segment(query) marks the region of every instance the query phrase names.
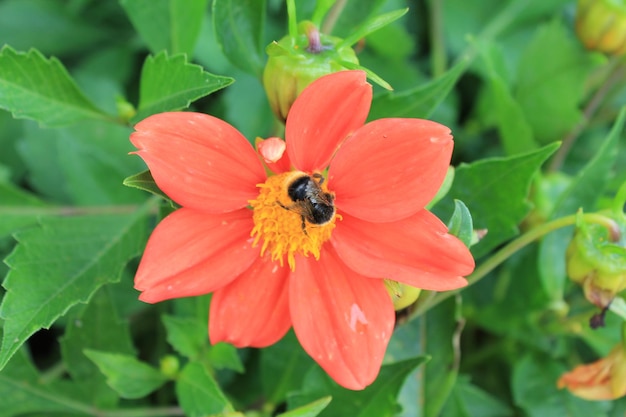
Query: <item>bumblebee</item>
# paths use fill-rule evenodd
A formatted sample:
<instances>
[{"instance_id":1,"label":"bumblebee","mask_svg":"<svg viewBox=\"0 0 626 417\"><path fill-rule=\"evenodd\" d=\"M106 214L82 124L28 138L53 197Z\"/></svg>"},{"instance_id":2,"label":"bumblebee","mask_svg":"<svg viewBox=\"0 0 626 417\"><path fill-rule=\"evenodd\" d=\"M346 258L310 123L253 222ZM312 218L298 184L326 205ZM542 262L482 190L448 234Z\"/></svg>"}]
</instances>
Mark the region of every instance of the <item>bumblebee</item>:
<instances>
[{"instance_id":1,"label":"bumblebee","mask_svg":"<svg viewBox=\"0 0 626 417\"><path fill-rule=\"evenodd\" d=\"M324 191L321 187L325 179L320 173L316 173L309 175L303 174L294 178L287 186L287 193L289 198L293 201L292 205L287 206L280 204L284 208L296 212L301 216L302 222L302 229L306 235L306 222L314 225L321 226L330 222L334 217L336 210L334 204L334 194Z\"/></svg>"}]
</instances>

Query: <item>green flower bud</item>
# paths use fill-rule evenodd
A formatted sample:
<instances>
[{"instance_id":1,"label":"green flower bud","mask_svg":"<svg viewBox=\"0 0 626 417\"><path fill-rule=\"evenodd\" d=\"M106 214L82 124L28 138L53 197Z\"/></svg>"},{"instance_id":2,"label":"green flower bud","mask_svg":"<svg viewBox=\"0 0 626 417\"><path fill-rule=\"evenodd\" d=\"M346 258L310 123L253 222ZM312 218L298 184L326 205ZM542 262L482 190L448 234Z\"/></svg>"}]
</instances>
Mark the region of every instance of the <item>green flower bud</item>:
<instances>
[{"instance_id":1,"label":"green flower bud","mask_svg":"<svg viewBox=\"0 0 626 417\"><path fill-rule=\"evenodd\" d=\"M573 281L582 285L587 299L594 304L603 309L607 307L615 296L626 288L626 244L624 240L625 224L619 224L620 231L616 237L614 231L609 230L605 225L586 223L581 213L579 213L576 232L567 250L567 273Z\"/></svg>"},{"instance_id":2,"label":"green flower bud","mask_svg":"<svg viewBox=\"0 0 626 417\"><path fill-rule=\"evenodd\" d=\"M177 357L172 355L167 355L160 359L160 369L162 374L168 377L173 379L177 377L180 367L179 361Z\"/></svg>"},{"instance_id":3,"label":"green flower bud","mask_svg":"<svg viewBox=\"0 0 626 417\"><path fill-rule=\"evenodd\" d=\"M410 306L412 304L417 300L421 292L420 288L413 287L402 283L386 279L385 283L387 290L391 297L394 305L394 309L398 311Z\"/></svg>"},{"instance_id":4,"label":"green flower bud","mask_svg":"<svg viewBox=\"0 0 626 417\"><path fill-rule=\"evenodd\" d=\"M576 31L579 38L588 49L603 52L612 55L621 55L626 53L626 0L579 0L576 15Z\"/></svg>"},{"instance_id":5,"label":"green flower bud","mask_svg":"<svg viewBox=\"0 0 626 417\"><path fill-rule=\"evenodd\" d=\"M298 29L298 35L295 39L288 35L277 42L271 43L266 49L269 58L264 71L263 78L264 87L271 107L276 116L284 122L292 104L305 87L321 76L347 69L343 63L358 65L358 60L354 51L350 46L341 45L342 39L320 33L313 23L307 21L300 23Z\"/></svg>"}]
</instances>

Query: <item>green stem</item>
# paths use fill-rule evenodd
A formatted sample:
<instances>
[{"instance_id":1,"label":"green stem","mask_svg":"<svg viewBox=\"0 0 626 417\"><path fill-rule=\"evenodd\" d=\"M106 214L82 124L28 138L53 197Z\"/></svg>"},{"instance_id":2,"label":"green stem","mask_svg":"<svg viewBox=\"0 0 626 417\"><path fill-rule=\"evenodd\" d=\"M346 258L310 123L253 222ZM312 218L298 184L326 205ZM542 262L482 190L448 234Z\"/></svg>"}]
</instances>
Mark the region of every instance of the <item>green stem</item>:
<instances>
[{"instance_id":1,"label":"green stem","mask_svg":"<svg viewBox=\"0 0 626 417\"><path fill-rule=\"evenodd\" d=\"M441 75L446 71L447 63L444 39L443 31L442 0L432 0L429 2L430 8L429 12L430 16L430 29L431 51L431 67L433 79Z\"/></svg>"},{"instance_id":2,"label":"green stem","mask_svg":"<svg viewBox=\"0 0 626 417\"><path fill-rule=\"evenodd\" d=\"M518 251L534 241L551 232L564 227L570 226L576 223L578 215L570 215L543 224L531 230L509 243L475 269L473 273L467 277L468 286L474 284L479 281ZM411 320L419 316L428 310L450 297L460 292L463 288L454 290L438 293L427 302L422 303L418 303L408 319ZM582 214L585 222L600 224L607 228L613 237L616 230L619 231L619 226L610 218L600 214L594 213Z\"/></svg>"}]
</instances>

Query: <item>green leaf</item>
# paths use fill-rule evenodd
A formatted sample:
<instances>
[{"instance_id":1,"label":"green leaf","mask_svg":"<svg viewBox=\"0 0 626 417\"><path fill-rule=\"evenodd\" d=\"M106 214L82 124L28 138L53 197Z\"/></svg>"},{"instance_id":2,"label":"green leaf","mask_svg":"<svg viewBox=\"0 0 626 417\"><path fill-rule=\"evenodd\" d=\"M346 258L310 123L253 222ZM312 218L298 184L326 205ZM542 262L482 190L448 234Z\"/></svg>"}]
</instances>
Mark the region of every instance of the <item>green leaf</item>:
<instances>
[{"instance_id":1,"label":"green leaf","mask_svg":"<svg viewBox=\"0 0 626 417\"><path fill-rule=\"evenodd\" d=\"M92 405L101 408L109 408L115 406L118 400L118 396L106 383L103 375L90 359L86 357L83 351L87 349L128 354L135 354L128 324L119 320L117 311L112 301L112 297L107 287L98 291L85 308L72 310L72 314L67 322L66 331L60 342L62 355L65 366L74 381L78 383L77 388L81 390L83 398L92 400Z\"/></svg>"},{"instance_id":2,"label":"green leaf","mask_svg":"<svg viewBox=\"0 0 626 417\"><path fill-rule=\"evenodd\" d=\"M570 29L565 27L560 20L555 20L535 30L535 35L525 50L520 60L516 86L515 99L524 112L537 140L542 143L561 139L581 118L580 103L585 93L586 80L594 66L591 56L584 52L576 40L571 36Z\"/></svg>"},{"instance_id":3,"label":"green leaf","mask_svg":"<svg viewBox=\"0 0 626 417\"><path fill-rule=\"evenodd\" d=\"M327 406L331 401L332 397L328 396L303 406L284 413L279 414L277 417L314 417L319 415Z\"/></svg>"},{"instance_id":4,"label":"green leaf","mask_svg":"<svg viewBox=\"0 0 626 417\"><path fill-rule=\"evenodd\" d=\"M162 198L170 202L170 204L174 209L176 206L174 202L162 191L158 187L155 182L151 174L150 170L146 170L139 173L132 175L128 177L123 180L123 185L134 188L149 192L154 195Z\"/></svg>"},{"instance_id":5,"label":"green leaf","mask_svg":"<svg viewBox=\"0 0 626 417\"><path fill-rule=\"evenodd\" d=\"M463 58L454 66L441 76L424 84L409 90L398 93L394 92L384 92L374 97L370 113L368 119L373 120L389 117L396 117L429 118L438 106L452 89L460 77L465 71L470 61L468 58Z\"/></svg>"},{"instance_id":6,"label":"green leaf","mask_svg":"<svg viewBox=\"0 0 626 417\"><path fill-rule=\"evenodd\" d=\"M9 183L4 179L0 178L0 238L20 229L37 223L37 216L45 213L48 205L35 196Z\"/></svg>"},{"instance_id":7,"label":"green leaf","mask_svg":"<svg viewBox=\"0 0 626 417\"><path fill-rule=\"evenodd\" d=\"M145 195L129 188L122 187L121 182L127 176L146 167L139 157L127 155L134 148L128 139L131 128L101 121L82 121L66 128L52 129L41 129L31 122L27 123L26 133L19 144L18 149L28 168L29 182L37 192L58 203L85 205L116 205L137 204L145 200ZM62 214L71 214L72 210L68 210Z\"/></svg>"},{"instance_id":8,"label":"green leaf","mask_svg":"<svg viewBox=\"0 0 626 417\"><path fill-rule=\"evenodd\" d=\"M24 349L20 349L0 373L0 412L0 416L20 416L38 412L48 416L54 413L62 413L58 415L75 415L90 408L85 404L83 404L65 391L63 385L46 383L36 369Z\"/></svg>"},{"instance_id":9,"label":"green leaf","mask_svg":"<svg viewBox=\"0 0 626 417\"><path fill-rule=\"evenodd\" d=\"M472 247L472 251L477 259L498 245L518 234L518 225L528 213L530 206L527 197L532 178L546 159L558 148L559 144L551 144L532 152L505 158L499 157L480 160L471 164L462 164L456 170L455 181L448 195L436 209L451 213L453 199L461 200L466 204L472 214L475 229L487 229L488 233L482 240ZM441 218L450 217L442 214Z\"/></svg>"},{"instance_id":10,"label":"green leaf","mask_svg":"<svg viewBox=\"0 0 626 417\"><path fill-rule=\"evenodd\" d=\"M265 60L263 44L266 10L266 0L213 0L213 24L218 42L224 54L233 65L259 78L262 74Z\"/></svg>"},{"instance_id":11,"label":"green leaf","mask_svg":"<svg viewBox=\"0 0 626 417\"><path fill-rule=\"evenodd\" d=\"M449 233L459 238L466 246L470 247L472 242L473 234L473 223L471 215L466 205L461 200L454 200L455 207L451 218L448 224Z\"/></svg>"},{"instance_id":12,"label":"green leaf","mask_svg":"<svg viewBox=\"0 0 626 417\"><path fill-rule=\"evenodd\" d=\"M23 50L35 46L45 54L56 55L87 51L96 43L106 39L107 33L103 28L73 13L70 7L66 4L44 0L5 0L0 3L0 38L3 44L11 45L14 49Z\"/></svg>"},{"instance_id":13,"label":"green leaf","mask_svg":"<svg viewBox=\"0 0 626 417\"><path fill-rule=\"evenodd\" d=\"M147 395L157 389L169 379L155 368L138 360L134 356L116 353L112 353L86 349L83 353L96 364L100 370L107 378L107 382L121 397L130 399L141 398Z\"/></svg>"},{"instance_id":14,"label":"green leaf","mask_svg":"<svg viewBox=\"0 0 626 417\"><path fill-rule=\"evenodd\" d=\"M4 367L10 358L31 334L42 328L47 328L74 305L87 302L99 287L107 283L118 281L122 270L127 261L140 253L145 241L145 212L151 205L146 205L143 209L129 215L90 216L53 218L41 218L41 226L16 233L17 246L5 261L11 269L2 285L7 291L0 307L0 318L4 319L4 335L0 351L0 370Z\"/></svg>"},{"instance_id":15,"label":"green leaf","mask_svg":"<svg viewBox=\"0 0 626 417\"><path fill-rule=\"evenodd\" d=\"M546 358L533 356L529 354L515 362L512 380L512 392L515 403L528 417L562 416L575 417L606 417L606 405L601 402L588 401L575 397L566 390L557 390L556 381L567 370L550 357Z\"/></svg>"},{"instance_id":16,"label":"green leaf","mask_svg":"<svg viewBox=\"0 0 626 417\"><path fill-rule=\"evenodd\" d=\"M483 57L487 67L487 76L490 83L487 92L491 98L489 111L495 119L503 146L507 155L512 155L530 151L537 148L534 138L532 129L526 120L524 112L517 100L513 97L509 87L503 77L496 71L495 66L490 55L484 52Z\"/></svg>"},{"instance_id":17,"label":"green leaf","mask_svg":"<svg viewBox=\"0 0 626 417\"><path fill-rule=\"evenodd\" d=\"M107 115L103 113L92 104L80 90L61 63L55 58L46 59L38 50L32 49L27 53L18 52L5 45L0 51L0 108L8 110L17 118L26 118L35 120L44 126L55 127L70 124L82 119L109 119Z\"/></svg>"},{"instance_id":18,"label":"green leaf","mask_svg":"<svg viewBox=\"0 0 626 417\"><path fill-rule=\"evenodd\" d=\"M182 317L167 315L163 315L162 320L167 332L167 340L178 353L192 360L198 360L205 354L208 349L207 323L192 317Z\"/></svg>"},{"instance_id":19,"label":"green leaf","mask_svg":"<svg viewBox=\"0 0 626 417\"><path fill-rule=\"evenodd\" d=\"M382 367L379 375L373 384L361 391L353 391L342 388L332 381L328 375L318 367L313 368L306 376L302 390L288 397L289 410L309 403L324 396L329 395L334 399L319 416L391 417L396 415L398 406L396 398L408 374L425 361L426 357L420 356L386 365Z\"/></svg>"},{"instance_id":20,"label":"green leaf","mask_svg":"<svg viewBox=\"0 0 626 417\"><path fill-rule=\"evenodd\" d=\"M161 112L179 110L188 107L191 102L208 95L231 84L234 80L228 77L223 77L211 74L203 70L201 66L188 63L184 55L168 56L167 52L162 52L155 56L149 56L144 63L141 76L139 103L137 113L131 121L135 123L150 115Z\"/></svg>"},{"instance_id":21,"label":"green leaf","mask_svg":"<svg viewBox=\"0 0 626 417\"><path fill-rule=\"evenodd\" d=\"M596 154L576 176L565 191L561 195L550 215L550 219L554 219L564 216L574 214L581 208L588 211L595 209L595 204L602 194L610 176L617 157L620 137L626 120L626 106L621 112L610 133ZM544 287L551 299L556 301L562 299L566 280L565 253L570 241L573 228L569 227L553 231L542 240L539 247L539 273Z\"/></svg>"},{"instance_id":22,"label":"green leaf","mask_svg":"<svg viewBox=\"0 0 626 417\"><path fill-rule=\"evenodd\" d=\"M464 375L459 377L451 393L449 400L441 412L441 416L472 417L478 416L483 417L511 417L515 415L513 410L496 397L491 395L487 392L472 384L467 376Z\"/></svg>"},{"instance_id":23,"label":"green leaf","mask_svg":"<svg viewBox=\"0 0 626 417\"><path fill-rule=\"evenodd\" d=\"M260 370L263 391L269 402L276 404L283 402L286 398L289 391L300 386L302 381L302 376L313 366L313 362L300 345L293 331L291 331L277 343L262 350Z\"/></svg>"},{"instance_id":24,"label":"green leaf","mask_svg":"<svg viewBox=\"0 0 626 417\"><path fill-rule=\"evenodd\" d=\"M203 16L207 13L208 0L187 0L183 1L171 0L121 0L121 4L125 10L133 25L142 37L154 55L166 49L173 54L186 53L188 57L192 57L201 28Z\"/></svg>"},{"instance_id":25,"label":"green leaf","mask_svg":"<svg viewBox=\"0 0 626 417\"><path fill-rule=\"evenodd\" d=\"M395 21L406 14L409 9L405 8L386 13L369 19L364 22L354 31L347 37L342 40L336 47L339 48L343 47L344 45L351 46L358 42L361 39L387 25Z\"/></svg>"},{"instance_id":26,"label":"green leaf","mask_svg":"<svg viewBox=\"0 0 626 417\"><path fill-rule=\"evenodd\" d=\"M424 417L435 417L441 415L441 410L449 396L457 380L461 355L459 343L460 333L462 329L462 322L456 319L460 312L460 303L454 299L450 299L428 312L425 318L426 336L426 353L431 354L431 359L425 364L423 376L423 384Z\"/></svg>"},{"instance_id":27,"label":"green leaf","mask_svg":"<svg viewBox=\"0 0 626 417\"><path fill-rule=\"evenodd\" d=\"M187 417L202 417L213 414L232 412L233 408L215 381L201 364L193 362L189 362L183 369L176 383L176 392L179 402Z\"/></svg>"}]
</instances>

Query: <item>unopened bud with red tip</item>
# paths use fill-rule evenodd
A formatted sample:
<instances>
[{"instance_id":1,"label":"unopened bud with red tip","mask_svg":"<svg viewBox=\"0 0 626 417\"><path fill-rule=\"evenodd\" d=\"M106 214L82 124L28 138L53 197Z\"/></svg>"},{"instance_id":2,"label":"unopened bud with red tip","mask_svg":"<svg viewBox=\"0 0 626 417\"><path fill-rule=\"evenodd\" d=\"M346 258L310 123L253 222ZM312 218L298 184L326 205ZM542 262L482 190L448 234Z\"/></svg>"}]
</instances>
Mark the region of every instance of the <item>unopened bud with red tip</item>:
<instances>
[{"instance_id":1,"label":"unopened bud with red tip","mask_svg":"<svg viewBox=\"0 0 626 417\"><path fill-rule=\"evenodd\" d=\"M597 51L613 55L621 55L626 53L626 0L579 0L576 13L576 31L579 38L588 49Z\"/></svg>"},{"instance_id":2,"label":"unopened bud with red tip","mask_svg":"<svg viewBox=\"0 0 626 417\"><path fill-rule=\"evenodd\" d=\"M311 82L324 75L348 69L345 65L353 64L358 66L358 60L354 51L351 47L342 43L342 39L320 33L316 26L312 22L304 21L298 25L298 35L294 38L289 35L276 42L271 43L266 49L269 58L264 71L263 82L272 110L279 119L285 121L290 108L296 98Z\"/></svg>"},{"instance_id":3,"label":"unopened bud with red tip","mask_svg":"<svg viewBox=\"0 0 626 417\"><path fill-rule=\"evenodd\" d=\"M579 213L577 221L577 226L575 234L567 250L567 273L572 280L582 285L586 298L591 302L601 308L607 308L615 296L626 288L626 242L624 238L626 227L621 216L619 220L614 221L614 227L592 223L585 222L583 215Z\"/></svg>"}]
</instances>

